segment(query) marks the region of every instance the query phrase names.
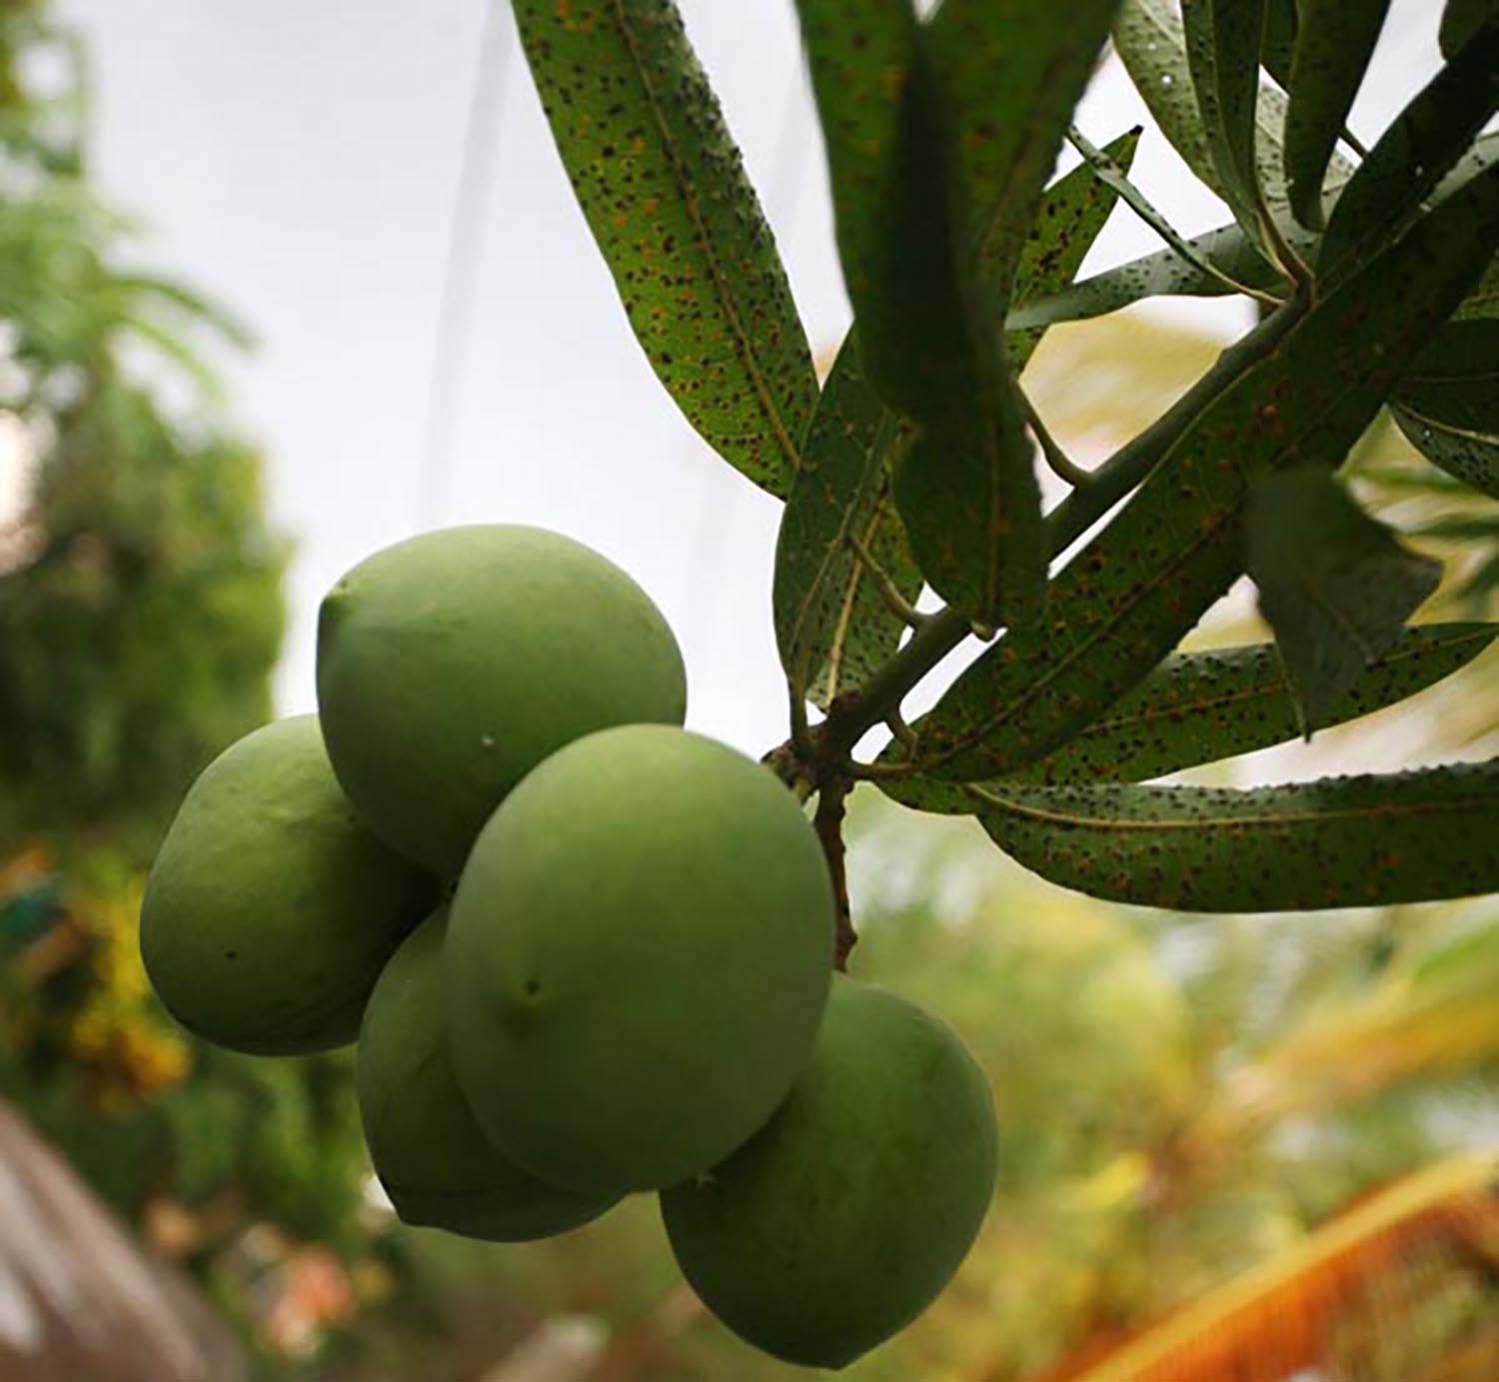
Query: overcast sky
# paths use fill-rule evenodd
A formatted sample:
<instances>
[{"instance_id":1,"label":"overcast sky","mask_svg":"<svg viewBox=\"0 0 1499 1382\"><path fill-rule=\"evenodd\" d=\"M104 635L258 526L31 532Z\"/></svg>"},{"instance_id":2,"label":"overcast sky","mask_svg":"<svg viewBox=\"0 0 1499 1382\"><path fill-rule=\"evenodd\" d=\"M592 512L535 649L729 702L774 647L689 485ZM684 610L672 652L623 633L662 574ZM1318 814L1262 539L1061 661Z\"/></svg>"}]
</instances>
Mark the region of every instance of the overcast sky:
<instances>
[{"instance_id":1,"label":"overcast sky","mask_svg":"<svg viewBox=\"0 0 1499 1382\"><path fill-rule=\"evenodd\" d=\"M486 23L486 0L68 0L59 7L86 32L98 84L93 167L111 194L150 226L149 256L231 304L259 334L259 350L228 367L236 413L267 448L272 510L297 547L290 588L292 619L278 691L283 711L311 709L316 602L342 571L372 551L430 525L482 521L528 522L563 530L621 563L658 601L682 640L690 673L690 724L756 753L785 737L785 708L769 615L769 573L779 507L710 453L678 415L641 356L564 178L502 2ZM849 317L836 262L821 151L803 79L791 0L683 0L682 9L777 234L814 350L835 345ZM1368 141L1436 63L1437 0L1395 0L1376 66L1350 123ZM1227 218L1153 130L1142 144L1134 174L1181 229L1195 233ZM440 322L475 79L486 51L498 80L484 89L468 182L485 193L475 206L472 290ZM1098 144L1146 117L1116 62L1094 80L1079 119ZM1151 233L1121 210L1088 261L1090 269L1158 248ZM1219 301L1182 308L1225 338L1244 325L1243 306Z\"/></svg>"}]
</instances>

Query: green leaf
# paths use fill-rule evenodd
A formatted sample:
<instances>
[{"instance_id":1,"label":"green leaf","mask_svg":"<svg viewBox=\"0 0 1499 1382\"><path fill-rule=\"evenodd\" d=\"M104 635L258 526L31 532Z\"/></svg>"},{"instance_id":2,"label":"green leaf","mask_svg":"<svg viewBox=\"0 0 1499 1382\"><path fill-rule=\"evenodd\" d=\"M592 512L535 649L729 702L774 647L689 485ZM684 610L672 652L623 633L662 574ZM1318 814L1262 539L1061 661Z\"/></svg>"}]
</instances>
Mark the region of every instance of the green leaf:
<instances>
[{"instance_id":1,"label":"green leaf","mask_svg":"<svg viewBox=\"0 0 1499 1382\"><path fill-rule=\"evenodd\" d=\"M1248 790L1126 785L1067 787L947 786L948 792L966 795L969 809L1004 852L1057 884L1112 901L1199 912L1302 910L1389 904L1476 895L1499 890L1499 765L1488 762Z\"/></svg>"},{"instance_id":2,"label":"green leaf","mask_svg":"<svg viewBox=\"0 0 1499 1382\"><path fill-rule=\"evenodd\" d=\"M834 365L807 436L803 460L784 511L777 545L773 604L778 645L793 693L825 707L840 691L855 688L897 647L904 626L890 611L849 539L857 538L880 562L908 600L914 600L922 585L889 495L885 460L894 434L901 429L896 417L883 406L861 373L857 337L849 334Z\"/></svg>"},{"instance_id":3,"label":"green leaf","mask_svg":"<svg viewBox=\"0 0 1499 1382\"><path fill-rule=\"evenodd\" d=\"M1443 56L1450 59L1483 24L1499 16L1499 0L1446 0L1440 27L1439 42Z\"/></svg>"},{"instance_id":4,"label":"green leaf","mask_svg":"<svg viewBox=\"0 0 1499 1382\"><path fill-rule=\"evenodd\" d=\"M1266 0L1264 31L1261 48L1261 62L1265 69L1282 88L1289 88L1293 51L1298 27L1297 0Z\"/></svg>"},{"instance_id":5,"label":"green leaf","mask_svg":"<svg viewBox=\"0 0 1499 1382\"><path fill-rule=\"evenodd\" d=\"M1410 103L1386 131L1344 189L1331 213L1316 267L1320 281L1326 291L1388 244L1468 149L1494 111L1499 89L1499 23L1492 23L1476 34Z\"/></svg>"},{"instance_id":6,"label":"green leaf","mask_svg":"<svg viewBox=\"0 0 1499 1382\"><path fill-rule=\"evenodd\" d=\"M995 332L988 289L979 281L968 233L969 215L953 132L935 62L907 1L799 0L798 9L831 171L841 261L858 328L863 370L883 399L919 425L895 472L894 496L926 580L977 622L1024 622L1039 605L1046 577L1039 493L1022 416Z\"/></svg>"},{"instance_id":7,"label":"green leaf","mask_svg":"<svg viewBox=\"0 0 1499 1382\"><path fill-rule=\"evenodd\" d=\"M1082 163L1045 190L1016 269L1009 320L1013 322L1017 308L1033 300L1055 295L1071 283L1083 259L1101 232L1117 202L1119 193L1105 184L1088 165ZM1006 340L1011 366L1017 373L1023 368L1044 334L1045 322L1012 331ZM1137 151L1141 130L1137 127L1108 144L1103 151L1113 163L1127 174Z\"/></svg>"},{"instance_id":8,"label":"green leaf","mask_svg":"<svg viewBox=\"0 0 1499 1382\"><path fill-rule=\"evenodd\" d=\"M786 495L798 461L799 444L816 402L816 381L807 344L771 234L672 0L570 0L514 0L515 17L530 69L575 194L616 284L632 327L658 377L694 428L728 461L774 495Z\"/></svg>"},{"instance_id":9,"label":"green leaf","mask_svg":"<svg viewBox=\"0 0 1499 1382\"><path fill-rule=\"evenodd\" d=\"M1011 300L1010 286L1066 130L1106 40L1120 0L1076 0L1061 6L1050 0L945 0L928 30L953 117L957 146L971 200L973 229L982 275L994 286L1001 309Z\"/></svg>"},{"instance_id":10,"label":"green leaf","mask_svg":"<svg viewBox=\"0 0 1499 1382\"><path fill-rule=\"evenodd\" d=\"M1299 223L1314 229L1322 225L1323 178L1384 24L1390 0L1303 0L1290 80L1284 151L1290 205Z\"/></svg>"},{"instance_id":11,"label":"green leaf","mask_svg":"<svg viewBox=\"0 0 1499 1382\"><path fill-rule=\"evenodd\" d=\"M1213 168L1237 220L1251 235L1260 236L1262 200L1256 158L1256 119L1259 84L1259 57L1263 38L1265 0L1182 0L1182 16L1189 70Z\"/></svg>"},{"instance_id":12,"label":"green leaf","mask_svg":"<svg viewBox=\"0 0 1499 1382\"><path fill-rule=\"evenodd\" d=\"M1270 476L1255 485L1246 511L1247 570L1258 586L1260 611L1275 632L1277 645L1289 672L1305 734L1328 724L1330 711L1362 677L1366 667L1400 637L1407 619L1441 582L1441 563L1407 550L1389 528L1366 515L1325 468L1305 468Z\"/></svg>"},{"instance_id":13,"label":"green leaf","mask_svg":"<svg viewBox=\"0 0 1499 1382\"><path fill-rule=\"evenodd\" d=\"M893 446L909 444L911 432L883 408L861 371L852 333L844 342L829 377L805 445L803 461L784 514L777 551L774 607L781 657L794 686L824 709L836 694L858 687L897 647L905 627L880 594L845 535L862 531L864 544L908 601L914 601L922 583L899 517L880 482ZM1109 216L1117 197L1085 166L1079 166L1046 189L1016 269L1013 291L1016 301L1061 285L1073 275ZM1008 346L1014 367L1020 368L1036 346L1045 328L1012 335ZM1141 133L1137 128L1110 143L1108 153L1126 166L1131 162Z\"/></svg>"},{"instance_id":14,"label":"green leaf","mask_svg":"<svg viewBox=\"0 0 1499 1382\"><path fill-rule=\"evenodd\" d=\"M1141 781L1277 745L1297 738L1303 732L1283 665L1274 644L1254 644L1201 652L1174 654L1102 717L1058 749L1003 780L1049 785L1114 781ZM1499 624L1454 622L1407 629L1392 647L1371 662L1349 690L1324 712L1324 728L1354 720L1406 699L1454 672L1485 650L1499 632ZM890 783L891 794L904 801L900 779Z\"/></svg>"},{"instance_id":15,"label":"green leaf","mask_svg":"<svg viewBox=\"0 0 1499 1382\"><path fill-rule=\"evenodd\" d=\"M1162 250L1077 281L1050 294L1018 303L1011 311L1005 326L1012 332L1063 322L1098 317L1153 296L1222 296L1235 291L1225 279L1265 291L1277 288L1281 279L1236 222L1190 239L1194 258L1208 260L1223 276L1209 274L1173 249ZM1300 244L1292 237L1298 249L1314 242L1302 231Z\"/></svg>"},{"instance_id":16,"label":"green leaf","mask_svg":"<svg viewBox=\"0 0 1499 1382\"><path fill-rule=\"evenodd\" d=\"M1490 496L1499 498L1499 318L1478 318L1448 323L1407 373L1392 404L1392 412L1403 433L1428 459L1456 478Z\"/></svg>"},{"instance_id":17,"label":"green leaf","mask_svg":"<svg viewBox=\"0 0 1499 1382\"><path fill-rule=\"evenodd\" d=\"M1114 26L1114 39L1117 52L1160 129L1198 179L1222 195L1223 191L1192 82L1180 18L1164 0L1124 0Z\"/></svg>"},{"instance_id":18,"label":"green leaf","mask_svg":"<svg viewBox=\"0 0 1499 1382\"><path fill-rule=\"evenodd\" d=\"M1129 75L1166 137L1197 177L1232 205L1232 199L1218 175L1193 87L1181 21L1164 0L1125 0L1115 26L1115 44ZM1256 105L1256 152L1257 180L1275 222L1285 234L1286 189L1282 155L1287 100L1283 93L1269 86L1259 89ZM1340 156L1334 156L1327 178L1328 187L1339 186L1352 175L1352 166Z\"/></svg>"},{"instance_id":19,"label":"green leaf","mask_svg":"<svg viewBox=\"0 0 1499 1382\"><path fill-rule=\"evenodd\" d=\"M1415 406L1397 402L1392 408L1392 414L1402 433L1415 448L1432 463L1480 492L1499 498L1499 435L1491 431L1472 431L1420 412Z\"/></svg>"},{"instance_id":20,"label":"green leaf","mask_svg":"<svg viewBox=\"0 0 1499 1382\"><path fill-rule=\"evenodd\" d=\"M1039 758L1081 731L1147 675L1243 571L1238 518L1250 483L1261 476L1302 464L1335 465L1372 420L1404 369L1468 289L1499 243L1499 170L1490 170L1416 224L1400 241L1336 293L1320 301L1275 347L1211 402L1112 521L1053 581L1045 619L1033 629L1008 633L965 671L918 726L921 738L913 759L941 777L977 779L1001 776Z\"/></svg>"}]
</instances>

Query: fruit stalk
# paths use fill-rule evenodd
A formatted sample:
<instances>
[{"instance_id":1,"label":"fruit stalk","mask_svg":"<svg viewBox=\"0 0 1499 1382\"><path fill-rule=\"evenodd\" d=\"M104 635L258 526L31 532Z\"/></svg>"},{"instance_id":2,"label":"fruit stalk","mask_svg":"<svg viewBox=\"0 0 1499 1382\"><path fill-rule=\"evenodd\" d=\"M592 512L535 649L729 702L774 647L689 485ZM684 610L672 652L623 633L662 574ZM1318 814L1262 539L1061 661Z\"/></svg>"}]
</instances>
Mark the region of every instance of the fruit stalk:
<instances>
[{"instance_id":1,"label":"fruit stalk","mask_svg":"<svg viewBox=\"0 0 1499 1382\"><path fill-rule=\"evenodd\" d=\"M845 815L845 800L851 784L845 777L830 775L822 784L819 790L814 826L825 855L834 890L837 926L835 943L834 966L837 971L846 973L848 957L858 938L852 924L847 885L842 825Z\"/></svg>"}]
</instances>

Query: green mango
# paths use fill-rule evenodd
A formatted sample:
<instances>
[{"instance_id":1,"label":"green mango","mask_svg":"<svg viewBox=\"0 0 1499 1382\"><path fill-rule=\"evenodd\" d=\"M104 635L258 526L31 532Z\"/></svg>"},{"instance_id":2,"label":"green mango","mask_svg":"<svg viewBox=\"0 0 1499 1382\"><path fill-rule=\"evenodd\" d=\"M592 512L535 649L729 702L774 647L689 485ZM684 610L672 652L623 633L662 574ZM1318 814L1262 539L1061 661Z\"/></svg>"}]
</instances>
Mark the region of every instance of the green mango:
<instances>
[{"instance_id":1,"label":"green mango","mask_svg":"<svg viewBox=\"0 0 1499 1382\"><path fill-rule=\"evenodd\" d=\"M439 898L439 882L387 847L359 822L333 776L314 715L271 723L239 740L206 768L186 796L154 860L143 899L140 940L144 965L160 1000L179 1022L206 1041L251 1054L300 1054L336 1048L354 1041L367 999L389 955Z\"/></svg>"},{"instance_id":2,"label":"green mango","mask_svg":"<svg viewBox=\"0 0 1499 1382\"><path fill-rule=\"evenodd\" d=\"M614 1198L587 1198L547 1186L522 1170L485 1138L460 1091L449 1059L441 1005L441 959L447 924L446 907L426 919L401 945L382 973L368 1004L359 1036L356 1082L361 1119L374 1168L402 1220L409 1225L437 1227L470 1237L499 1241L525 1241L554 1235L592 1220L611 1206Z\"/></svg>"},{"instance_id":3,"label":"green mango","mask_svg":"<svg viewBox=\"0 0 1499 1382\"><path fill-rule=\"evenodd\" d=\"M639 724L598 732L562 749L528 776L501 805L477 840L454 897L443 971L450 1047L469 1104L490 1137L534 1176L590 1195L669 1186L721 1160L766 1121L808 1059L826 1000L835 938L832 891L819 843L799 804L770 772L732 749L681 729Z\"/></svg>"},{"instance_id":4,"label":"green mango","mask_svg":"<svg viewBox=\"0 0 1499 1382\"><path fill-rule=\"evenodd\" d=\"M532 767L566 744L598 729L633 722L681 723L685 712L685 675L681 654L669 627L650 599L624 572L585 546L554 533L529 527L490 525L452 528L421 535L377 553L350 571L322 601L318 626L317 691L328 749L338 779L366 823L390 845L446 877L457 876L475 837L498 803Z\"/></svg>"},{"instance_id":5,"label":"green mango","mask_svg":"<svg viewBox=\"0 0 1499 1382\"><path fill-rule=\"evenodd\" d=\"M662 1216L677 1261L699 1298L736 1334L769 1354L800 1365L840 1369L911 1323L941 1292L971 1247L991 1200L996 1174L997 1136L991 1096L982 1070L949 1027L904 999L841 977L835 982L813 1059L768 1125L723 1164L660 1195Z\"/></svg>"}]
</instances>

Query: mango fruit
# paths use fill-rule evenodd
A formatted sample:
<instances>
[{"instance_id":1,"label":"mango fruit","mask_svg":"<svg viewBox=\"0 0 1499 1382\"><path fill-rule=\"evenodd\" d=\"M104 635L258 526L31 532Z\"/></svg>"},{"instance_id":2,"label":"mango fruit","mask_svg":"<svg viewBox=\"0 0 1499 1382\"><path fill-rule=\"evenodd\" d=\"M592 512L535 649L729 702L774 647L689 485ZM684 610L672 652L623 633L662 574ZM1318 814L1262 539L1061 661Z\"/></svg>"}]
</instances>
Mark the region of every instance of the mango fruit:
<instances>
[{"instance_id":1,"label":"mango fruit","mask_svg":"<svg viewBox=\"0 0 1499 1382\"><path fill-rule=\"evenodd\" d=\"M477 834L499 802L531 768L574 739L610 726L638 722L681 723L685 712L685 675L680 651L665 620L646 594L620 569L582 544L554 533L524 526L478 525L428 532L378 552L347 573L322 602L318 626L317 693L329 754L338 780L368 826L391 846L445 877L456 877Z\"/></svg>"},{"instance_id":2,"label":"mango fruit","mask_svg":"<svg viewBox=\"0 0 1499 1382\"><path fill-rule=\"evenodd\" d=\"M948 1026L892 993L840 977L835 982L812 1059L771 1121L722 1164L661 1194L662 1216L676 1260L699 1297L731 1330L756 1347L790 1363L840 1369L911 1323L940 1293L970 1248L990 1204L996 1173L997 1134L991 1097L983 1072Z\"/></svg>"},{"instance_id":3,"label":"mango fruit","mask_svg":"<svg viewBox=\"0 0 1499 1382\"><path fill-rule=\"evenodd\" d=\"M368 996L390 954L437 900L438 881L382 843L358 821L334 778L314 715L274 722L242 738L207 767L185 797L152 866L143 900L140 943L146 970L162 1003L188 1030L221 1046L254 1054L297 1054L331 1049L354 1041Z\"/></svg>"},{"instance_id":4,"label":"mango fruit","mask_svg":"<svg viewBox=\"0 0 1499 1382\"><path fill-rule=\"evenodd\" d=\"M437 1227L470 1237L500 1241L524 1241L560 1233L597 1217L613 1203L612 1197L586 1198L548 1186L524 1172L485 1138L461 1093L448 1054L441 1004L441 958L447 923L446 907L426 919L402 944L383 971L367 1006L359 1038L356 1080L360 1115L373 1165L400 1218L409 1225Z\"/></svg>"},{"instance_id":5,"label":"mango fruit","mask_svg":"<svg viewBox=\"0 0 1499 1382\"><path fill-rule=\"evenodd\" d=\"M671 1185L723 1159L769 1118L810 1056L829 986L834 937L834 900L820 844L796 800L770 772L732 749L693 733L657 724L601 730L558 751L515 787L482 831L456 888L444 961L444 984L451 1053L471 1109L490 1137L535 1177L585 1194L604 1195Z\"/></svg>"}]
</instances>

